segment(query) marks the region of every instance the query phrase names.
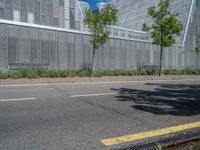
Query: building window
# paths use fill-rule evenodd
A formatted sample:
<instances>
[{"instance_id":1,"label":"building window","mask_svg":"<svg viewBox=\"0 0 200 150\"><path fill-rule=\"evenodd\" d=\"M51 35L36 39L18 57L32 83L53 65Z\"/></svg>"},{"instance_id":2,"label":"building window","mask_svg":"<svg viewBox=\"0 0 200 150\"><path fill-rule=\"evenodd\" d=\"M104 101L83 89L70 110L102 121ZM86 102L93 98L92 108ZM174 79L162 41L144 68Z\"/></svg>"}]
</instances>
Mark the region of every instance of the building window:
<instances>
[{"instance_id":1,"label":"building window","mask_svg":"<svg viewBox=\"0 0 200 150\"><path fill-rule=\"evenodd\" d=\"M35 22L36 24L40 24L40 2L41 1L37 0L35 2Z\"/></svg>"},{"instance_id":2,"label":"building window","mask_svg":"<svg viewBox=\"0 0 200 150\"><path fill-rule=\"evenodd\" d=\"M13 16L12 5L12 0L6 0L5 3L6 14L5 18L8 20L13 20Z\"/></svg>"},{"instance_id":3,"label":"building window","mask_svg":"<svg viewBox=\"0 0 200 150\"><path fill-rule=\"evenodd\" d=\"M20 10L21 16L21 21L23 22L27 22L27 0L21 0L21 12Z\"/></svg>"},{"instance_id":4,"label":"building window","mask_svg":"<svg viewBox=\"0 0 200 150\"><path fill-rule=\"evenodd\" d=\"M17 0L13 0L13 9L19 11L19 2L21 1Z\"/></svg>"},{"instance_id":5,"label":"building window","mask_svg":"<svg viewBox=\"0 0 200 150\"><path fill-rule=\"evenodd\" d=\"M4 0L0 0L0 19L4 19Z\"/></svg>"},{"instance_id":6,"label":"building window","mask_svg":"<svg viewBox=\"0 0 200 150\"><path fill-rule=\"evenodd\" d=\"M28 11L31 13L33 13L33 7L34 9L33 5L34 6L33 0L28 0Z\"/></svg>"},{"instance_id":7,"label":"building window","mask_svg":"<svg viewBox=\"0 0 200 150\"><path fill-rule=\"evenodd\" d=\"M70 28L73 29L75 28L75 9L74 8L70 8Z\"/></svg>"},{"instance_id":8,"label":"building window","mask_svg":"<svg viewBox=\"0 0 200 150\"><path fill-rule=\"evenodd\" d=\"M64 0L59 0L59 4L60 6L64 6Z\"/></svg>"},{"instance_id":9,"label":"building window","mask_svg":"<svg viewBox=\"0 0 200 150\"><path fill-rule=\"evenodd\" d=\"M54 26L58 27L58 23L59 25L58 21L58 17L54 17Z\"/></svg>"},{"instance_id":10,"label":"building window","mask_svg":"<svg viewBox=\"0 0 200 150\"><path fill-rule=\"evenodd\" d=\"M0 0L0 8L4 8L4 0Z\"/></svg>"},{"instance_id":11,"label":"building window","mask_svg":"<svg viewBox=\"0 0 200 150\"><path fill-rule=\"evenodd\" d=\"M3 19L4 19L4 8L0 8L0 18Z\"/></svg>"},{"instance_id":12,"label":"building window","mask_svg":"<svg viewBox=\"0 0 200 150\"><path fill-rule=\"evenodd\" d=\"M0 18L3 19L4 19L4 0L0 0Z\"/></svg>"},{"instance_id":13,"label":"building window","mask_svg":"<svg viewBox=\"0 0 200 150\"><path fill-rule=\"evenodd\" d=\"M75 1L74 0L70 0L70 27L71 29L75 29Z\"/></svg>"}]
</instances>

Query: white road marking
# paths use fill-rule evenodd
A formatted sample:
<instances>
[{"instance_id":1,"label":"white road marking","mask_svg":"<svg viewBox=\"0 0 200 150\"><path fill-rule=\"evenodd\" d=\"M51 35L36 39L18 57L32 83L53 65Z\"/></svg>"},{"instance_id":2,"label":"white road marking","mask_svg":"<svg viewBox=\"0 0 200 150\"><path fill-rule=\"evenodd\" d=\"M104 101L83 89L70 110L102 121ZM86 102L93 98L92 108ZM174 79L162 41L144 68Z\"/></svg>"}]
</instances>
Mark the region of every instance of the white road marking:
<instances>
[{"instance_id":1,"label":"white road marking","mask_svg":"<svg viewBox=\"0 0 200 150\"><path fill-rule=\"evenodd\" d=\"M52 84L15 84L11 85L7 84L9 85L0 85L0 87L26 87L39 86L49 86Z\"/></svg>"},{"instance_id":2,"label":"white road marking","mask_svg":"<svg viewBox=\"0 0 200 150\"><path fill-rule=\"evenodd\" d=\"M4 102L15 101L25 101L36 100L38 98L19 98L15 99L0 99L0 102Z\"/></svg>"},{"instance_id":3,"label":"white road marking","mask_svg":"<svg viewBox=\"0 0 200 150\"><path fill-rule=\"evenodd\" d=\"M100 96L112 95L116 95L118 93L98 93L96 94L91 94L77 95L72 95L71 98L82 97L87 97Z\"/></svg>"}]
</instances>

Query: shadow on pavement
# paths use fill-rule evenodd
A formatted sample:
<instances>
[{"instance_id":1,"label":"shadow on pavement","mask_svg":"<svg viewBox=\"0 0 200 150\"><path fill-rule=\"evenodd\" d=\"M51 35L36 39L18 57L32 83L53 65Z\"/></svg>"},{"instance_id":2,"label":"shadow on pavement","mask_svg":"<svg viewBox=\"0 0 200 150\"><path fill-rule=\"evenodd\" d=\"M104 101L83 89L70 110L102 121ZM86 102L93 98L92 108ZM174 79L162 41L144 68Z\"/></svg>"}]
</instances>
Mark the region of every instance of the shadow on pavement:
<instances>
[{"instance_id":1,"label":"shadow on pavement","mask_svg":"<svg viewBox=\"0 0 200 150\"><path fill-rule=\"evenodd\" d=\"M110 89L119 93L116 97L118 101L126 102L128 101L133 103L132 107L135 109L142 111L150 112L154 114L161 115L166 115L185 116L189 116L196 115L200 114L200 85L190 84L151 84L149 83L145 85L153 86L157 87L152 91L141 90L135 89L122 88L116 89Z\"/></svg>"}]
</instances>

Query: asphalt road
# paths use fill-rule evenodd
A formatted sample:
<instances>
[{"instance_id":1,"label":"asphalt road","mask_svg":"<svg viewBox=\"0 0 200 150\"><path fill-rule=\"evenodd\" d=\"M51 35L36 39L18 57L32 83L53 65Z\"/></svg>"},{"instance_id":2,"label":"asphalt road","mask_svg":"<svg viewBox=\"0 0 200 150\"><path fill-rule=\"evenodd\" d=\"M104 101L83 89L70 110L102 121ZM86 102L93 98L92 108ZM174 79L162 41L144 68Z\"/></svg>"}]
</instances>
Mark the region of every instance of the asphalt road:
<instances>
[{"instance_id":1,"label":"asphalt road","mask_svg":"<svg viewBox=\"0 0 200 150\"><path fill-rule=\"evenodd\" d=\"M33 86L20 86L0 87L0 150L94 150L106 149L106 146L101 143L101 139L131 134L146 131L158 129L181 124L200 121L200 80L188 81L173 81L137 83L99 84L60 84Z\"/></svg>"}]
</instances>

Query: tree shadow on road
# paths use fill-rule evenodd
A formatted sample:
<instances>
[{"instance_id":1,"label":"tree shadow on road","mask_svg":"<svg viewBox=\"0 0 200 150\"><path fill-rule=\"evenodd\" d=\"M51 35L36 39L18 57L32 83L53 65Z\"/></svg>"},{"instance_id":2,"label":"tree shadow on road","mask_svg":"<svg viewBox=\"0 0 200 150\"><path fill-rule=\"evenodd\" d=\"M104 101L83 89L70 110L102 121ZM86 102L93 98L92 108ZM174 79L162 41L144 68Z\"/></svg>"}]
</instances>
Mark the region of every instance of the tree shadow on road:
<instances>
[{"instance_id":1,"label":"tree shadow on road","mask_svg":"<svg viewBox=\"0 0 200 150\"><path fill-rule=\"evenodd\" d=\"M150 112L154 114L161 115L166 115L185 116L189 116L196 115L200 114L200 85L190 84L191 85L185 84L147 84L145 85L152 86L156 86L156 88L152 91L143 90L135 89L122 88L116 89L111 89L118 92L118 96L116 96L117 100L124 102L128 101L133 103L132 107L135 109L142 111Z\"/></svg>"}]
</instances>

